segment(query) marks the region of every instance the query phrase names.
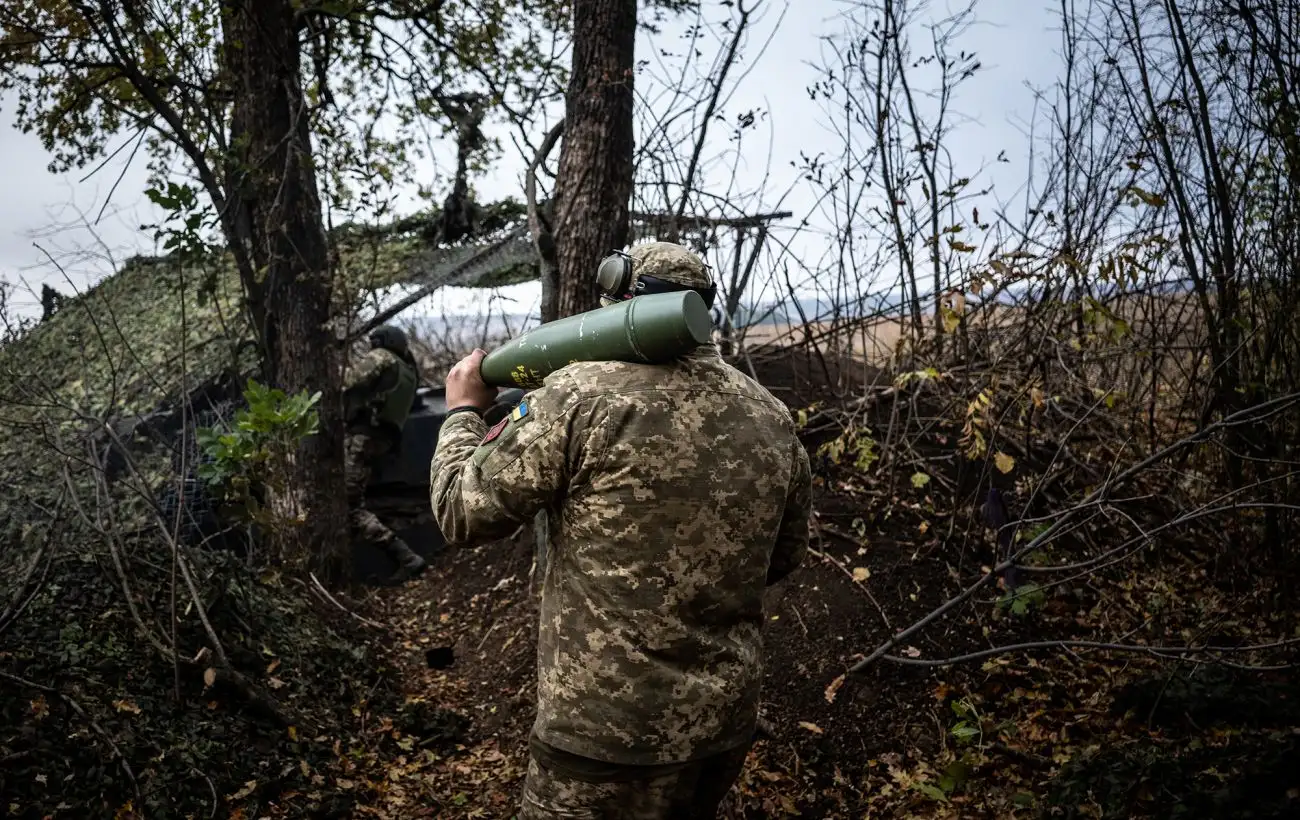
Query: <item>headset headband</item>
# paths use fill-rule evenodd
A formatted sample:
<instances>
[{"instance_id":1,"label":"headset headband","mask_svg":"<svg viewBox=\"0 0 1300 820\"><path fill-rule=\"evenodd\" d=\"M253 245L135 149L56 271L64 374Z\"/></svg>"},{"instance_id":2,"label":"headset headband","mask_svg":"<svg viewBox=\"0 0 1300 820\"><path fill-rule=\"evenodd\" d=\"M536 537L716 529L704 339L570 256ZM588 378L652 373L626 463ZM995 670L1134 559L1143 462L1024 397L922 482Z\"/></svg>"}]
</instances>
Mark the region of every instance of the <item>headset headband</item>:
<instances>
[{"instance_id":1,"label":"headset headband","mask_svg":"<svg viewBox=\"0 0 1300 820\"><path fill-rule=\"evenodd\" d=\"M694 290L703 297L707 307L711 308L716 294L716 285L710 285L707 289L697 288L643 274L639 276L633 285L632 257L628 254L617 250L606 257L600 264L597 271L597 284L603 296L616 301L623 301L637 296L686 290Z\"/></svg>"}]
</instances>

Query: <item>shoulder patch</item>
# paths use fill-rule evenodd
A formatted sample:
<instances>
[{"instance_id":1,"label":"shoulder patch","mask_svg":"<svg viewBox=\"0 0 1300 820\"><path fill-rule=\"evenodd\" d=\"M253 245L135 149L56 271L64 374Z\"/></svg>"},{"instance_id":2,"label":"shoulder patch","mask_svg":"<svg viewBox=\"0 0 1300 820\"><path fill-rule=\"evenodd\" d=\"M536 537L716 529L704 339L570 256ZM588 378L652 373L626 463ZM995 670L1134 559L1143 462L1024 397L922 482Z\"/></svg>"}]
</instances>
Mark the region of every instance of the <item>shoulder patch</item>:
<instances>
[{"instance_id":1,"label":"shoulder patch","mask_svg":"<svg viewBox=\"0 0 1300 820\"><path fill-rule=\"evenodd\" d=\"M510 419L506 417L497 422L485 435L481 441L479 446L489 443L497 438L505 428Z\"/></svg>"},{"instance_id":2,"label":"shoulder patch","mask_svg":"<svg viewBox=\"0 0 1300 820\"><path fill-rule=\"evenodd\" d=\"M529 407L526 399L520 402L512 412L509 418L517 422L522 420L529 415Z\"/></svg>"}]
</instances>

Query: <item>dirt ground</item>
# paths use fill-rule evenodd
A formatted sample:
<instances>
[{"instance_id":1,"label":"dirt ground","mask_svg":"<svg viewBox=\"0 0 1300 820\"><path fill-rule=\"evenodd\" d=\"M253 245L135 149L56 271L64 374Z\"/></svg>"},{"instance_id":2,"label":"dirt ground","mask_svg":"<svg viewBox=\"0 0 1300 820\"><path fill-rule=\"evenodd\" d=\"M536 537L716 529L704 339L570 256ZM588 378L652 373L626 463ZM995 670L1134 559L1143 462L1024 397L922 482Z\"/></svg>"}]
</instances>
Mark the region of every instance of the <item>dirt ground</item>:
<instances>
[{"instance_id":1,"label":"dirt ground","mask_svg":"<svg viewBox=\"0 0 1300 820\"><path fill-rule=\"evenodd\" d=\"M773 736L761 736L722 816L730 819L770 817L860 817L866 802L858 787L868 770L935 748L942 740L941 712L948 708L935 694L937 677L897 667L884 667L845 682L845 671L866 652L932 604L929 579L951 569L931 550L889 537L886 532L915 526L904 507L888 512L868 508L850 485L842 486L822 465L818 470L813 551L802 569L769 592L764 718ZM409 671L410 695L467 716L471 724L460 750L436 769L432 791L445 802L428 808L435 817L510 817L527 763L526 739L534 715L536 607L530 591L531 532L521 531L508 541L473 551L448 551L438 556L424 578L402 590L375 594L376 615L403 626L392 660ZM795 409L830 382L861 380L859 367L843 372L799 354L770 357L754 363L761 380Z\"/></svg>"}]
</instances>

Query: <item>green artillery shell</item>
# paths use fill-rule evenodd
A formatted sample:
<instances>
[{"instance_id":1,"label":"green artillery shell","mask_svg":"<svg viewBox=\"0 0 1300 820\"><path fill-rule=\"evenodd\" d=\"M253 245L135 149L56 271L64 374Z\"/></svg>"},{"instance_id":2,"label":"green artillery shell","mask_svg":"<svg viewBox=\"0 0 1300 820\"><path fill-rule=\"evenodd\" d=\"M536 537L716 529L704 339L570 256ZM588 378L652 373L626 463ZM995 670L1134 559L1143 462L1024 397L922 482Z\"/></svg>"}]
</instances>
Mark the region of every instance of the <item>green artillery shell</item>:
<instances>
[{"instance_id":1,"label":"green artillery shell","mask_svg":"<svg viewBox=\"0 0 1300 820\"><path fill-rule=\"evenodd\" d=\"M619 361L632 363L663 364L710 340L711 320L703 299L696 291L677 291L642 296L547 323L527 332L487 355L481 364L481 375L488 385L532 388L540 386L547 375L575 361Z\"/></svg>"}]
</instances>

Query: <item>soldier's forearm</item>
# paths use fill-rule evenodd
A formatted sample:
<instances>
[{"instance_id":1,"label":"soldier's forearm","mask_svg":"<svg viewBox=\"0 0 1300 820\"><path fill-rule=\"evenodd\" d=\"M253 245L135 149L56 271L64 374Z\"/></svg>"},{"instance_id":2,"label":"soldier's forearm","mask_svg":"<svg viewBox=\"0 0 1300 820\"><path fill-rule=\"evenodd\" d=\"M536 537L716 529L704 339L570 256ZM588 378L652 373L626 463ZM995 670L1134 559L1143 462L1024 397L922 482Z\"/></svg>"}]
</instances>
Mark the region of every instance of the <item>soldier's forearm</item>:
<instances>
[{"instance_id":1,"label":"soldier's forearm","mask_svg":"<svg viewBox=\"0 0 1300 820\"><path fill-rule=\"evenodd\" d=\"M496 502L488 488L483 486L472 457L486 432L486 424L477 414L465 412L452 415L442 425L430 468L430 502L435 519L448 546L474 546L511 532L517 525Z\"/></svg>"}]
</instances>

